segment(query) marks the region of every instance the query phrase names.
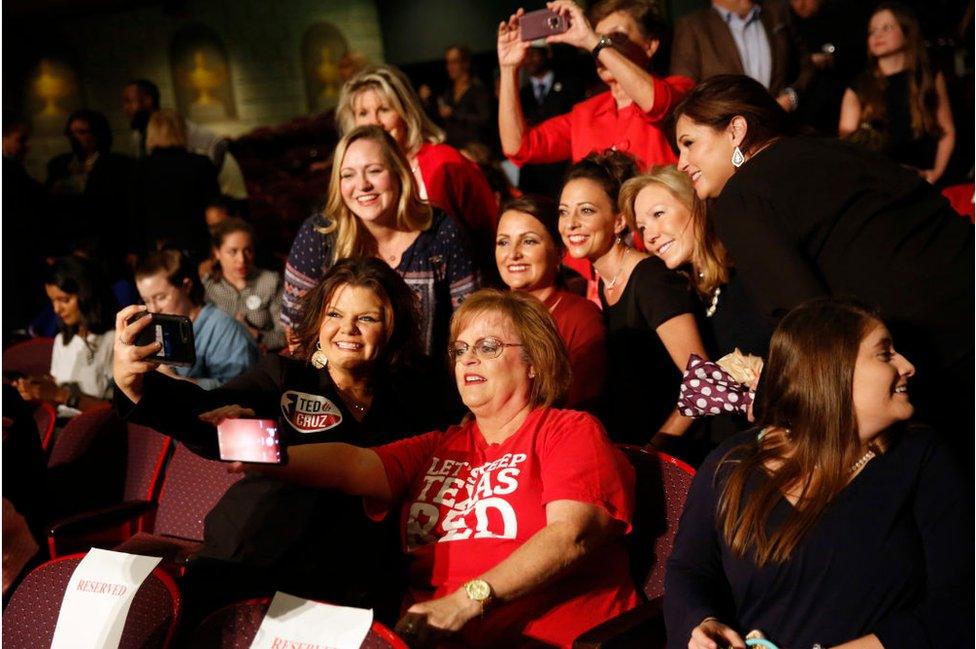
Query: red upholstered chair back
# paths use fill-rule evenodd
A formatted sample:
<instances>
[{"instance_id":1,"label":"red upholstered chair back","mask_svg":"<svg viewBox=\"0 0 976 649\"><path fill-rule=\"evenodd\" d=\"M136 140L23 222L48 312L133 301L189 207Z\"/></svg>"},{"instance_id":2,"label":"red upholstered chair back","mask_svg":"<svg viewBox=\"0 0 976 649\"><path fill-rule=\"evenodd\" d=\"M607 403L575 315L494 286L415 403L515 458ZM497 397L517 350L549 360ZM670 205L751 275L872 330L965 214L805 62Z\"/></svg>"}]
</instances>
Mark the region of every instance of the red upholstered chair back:
<instances>
[{"instance_id":1,"label":"red upholstered chair back","mask_svg":"<svg viewBox=\"0 0 976 649\"><path fill-rule=\"evenodd\" d=\"M2 356L2 366L3 372L19 372L27 376L38 376L50 373L54 339L50 338L35 338L14 344L3 351Z\"/></svg>"},{"instance_id":2,"label":"red upholstered chair back","mask_svg":"<svg viewBox=\"0 0 976 649\"><path fill-rule=\"evenodd\" d=\"M135 424L127 423L127 469L124 487L124 497L125 501L138 500L153 501L159 493L165 463L173 443L172 439L150 428Z\"/></svg>"},{"instance_id":3,"label":"red upholstered chair back","mask_svg":"<svg viewBox=\"0 0 976 649\"><path fill-rule=\"evenodd\" d=\"M106 407L82 413L70 419L57 436L48 459L48 468L76 461L84 455L100 440L104 440L108 436L113 436L121 449L123 442L123 424L113 409Z\"/></svg>"},{"instance_id":4,"label":"red upholstered chair back","mask_svg":"<svg viewBox=\"0 0 976 649\"><path fill-rule=\"evenodd\" d=\"M259 598L235 603L219 609L206 617L194 633L188 645L191 649L248 649L251 644L270 605L270 598ZM381 623L375 621L360 649L409 649L405 642Z\"/></svg>"},{"instance_id":5,"label":"red upholstered chair back","mask_svg":"<svg viewBox=\"0 0 976 649\"><path fill-rule=\"evenodd\" d=\"M171 536L193 541L203 541L204 519L232 484L241 479L242 474L227 473L227 463L205 459L188 450L183 444L177 443L175 452L166 469L166 475L160 496L153 534Z\"/></svg>"},{"instance_id":6,"label":"red upholstered chair back","mask_svg":"<svg viewBox=\"0 0 976 649\"><path fill-rule=\"evenodd\" d=\"M2 616L2 644L13 649L51 646L62 599L69 581L83 554L78 554L55 559L39 566L26 577L13 594ZM181 601L179 592L171 577L157 567L143 583L135 595L128 613L119 645L120 649L152 649L169 647L179 616Z\"/></svg>"},{"instance_id":7,"label":"red upholstered chair back","mask_svg":"<svg viewBox=\"0 0 976 649\"><path fill-rule=\"evenodd\" d=\"M637 583L643 585L643 591L649 600L663 595L666 560L670 554L685 500L695 472L690 466L674 457L635 446L622 444L617 446L622 450L636 470L636 510L632 534L628 540L633 574Z\"/></svg>"},{"instance_id":8,"label":"red upholstered chair back","mask_svg":"<svg viewBox=\"0 0 976 649\"><path fill-rule=\"evenodd\" d=\"M57 413L56 408L48 402L41 402L34 408L33 415L38 428L38 432L40 436L42 450L46 452L50 449L53 440L56 423Z\"/></svg>"}]
</instances>

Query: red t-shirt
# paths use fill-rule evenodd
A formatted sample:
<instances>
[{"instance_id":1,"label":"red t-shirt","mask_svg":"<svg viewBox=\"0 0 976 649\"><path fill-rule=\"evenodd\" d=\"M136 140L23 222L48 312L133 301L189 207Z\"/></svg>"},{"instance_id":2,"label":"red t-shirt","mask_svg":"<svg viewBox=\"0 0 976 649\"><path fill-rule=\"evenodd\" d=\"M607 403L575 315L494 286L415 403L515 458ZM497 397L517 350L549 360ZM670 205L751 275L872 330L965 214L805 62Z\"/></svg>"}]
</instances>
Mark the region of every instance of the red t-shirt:
<instances>
[{"instance_id":1,"label":"red t-shirt","mask_svg":"<svg viewBox=\"0 0 976 649\"><path fill-rule=\"evenodd\" d=\"M487 444L475 421L375 448L383 463L395 502L402 502L401 523L405 551L411 559L410 578L412 596L415 602L445 596L491 569L546 525L545 504L557 500L572 500L599 506L629 530L634 506L634 472L628 461L610 442L597 420L586 413L541 407L531 412L517 432L500 444ZM473 620L462 630L463 640L473 646L517 646L521 637L568 647L580 633L636 605L638 601L621 538L593 550L563 578L522 597L491 609L485 618Z\"/></svg>"},{"instance_id":2,"label":"red t-shirt","mask_svg":"<svg viewBox=\"0 0 976 649\"><path fill-rule=\"evenodd\" d=\"M606 330L601 310L591 301L570 292L561 290L553 293L545 302L556 323L557 330L566 346L571 366L573 380L565 404L567 408L587 410L591 412L600 404L605 384L607 359Z\"/></svg>"},{"instance_id":3,"label":"red t-shirt","mask_svg":"<svg viewBox=\"0 0 976 649\"><path fill-rule=\"evenodd\" d=\"M518 154L509 157L516 164L557 162L569 159L576 162L592 152L613 148L635 155L641 171L658 164L670 164L677 161L667 136L661 126L673 108L694 84L693 80L682 76L672 76L665 78L654 77L654 105L645 113L635 102L619 110L609 90L577 104L569 113L552 118L526 130Z\"/></svg>"}]
</instances>

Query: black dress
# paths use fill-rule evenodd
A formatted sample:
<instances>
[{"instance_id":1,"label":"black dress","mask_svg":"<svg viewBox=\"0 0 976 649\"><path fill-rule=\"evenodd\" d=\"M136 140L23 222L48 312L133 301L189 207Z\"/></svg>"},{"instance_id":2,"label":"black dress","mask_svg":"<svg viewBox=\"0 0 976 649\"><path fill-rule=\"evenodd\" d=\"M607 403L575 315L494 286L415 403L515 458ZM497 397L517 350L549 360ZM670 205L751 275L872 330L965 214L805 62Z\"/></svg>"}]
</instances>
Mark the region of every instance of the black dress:
<instances>
[{"instance_id":1,"label":"black dress","mask_svg":"<svg viewBox=\"0 0 976 649\"><path fill-rule=\"evenodd\" d=\"M871 126L882 135L881 151L900 164L914 168L926 170L933 168L939 139L933 135L923 133L917 136L913 131L912 126L910 99L910 71L903 71L885 77L883 93L885 113ZM853 89L863 103L863 87L866 75L862 75L855 83ZM928 99L933 105L937 100L934 95ZM935 105L928 108L934 112Z\"/></svg>"},{"instance_id":2,"label":"black dress","mask_svg":"<svg viewBox=\"0 0 976 649\"><path fill-rule=\"evenodd\" d=\"M973 422L971 408L945 404L970 404L973 396L974 256L972 225L953 211L945 199L914 173L874 153L837 141L798 137L778 140L749 160L734 174L710 209L719 238L723 241L744 284L764 316L775 318L808 299L825 295L852 296L880 308L883 318L893 334L896 346L918 369L911 385L917 416L958 437L969 437Z\"/></svg>"},{"instance_id":3,"label":"black dress","mask_svg":"<svg viewBox=\"0 0 976 649\"><path fill-rule=\"evenodd\" d=\"M669 649L686 648L691 630L707 617L714 616L743 635L756 628L781 647L807 648L818 642L827 648L874 632L886 649L969 646L971 640L973 564L971 525L965 522L966 500L971 498L955 472L949 450L929 428L915 427L893 436L888 451L872 460L833 501L786 562L757 566L751 557L733 554L716 525L716 505L730 465L719 466L720 459L739 445L754 443L756 430L737 435L710 455L691 486L666 572L664 609ZM780 499L769 516L768 533L783 523L793 509L786 499ZM752 480L745 486L747 494L758 486Z\"/></svg>"},{"instance_id":4,"label":"black dress","mask_svg":"<svg viewBox=\"0 0 976 649\"><path fill-rule=\"evenodd\" d=\"M648 257L636 265L618 301L612 306L607 303L601 287L600 295L607 327L608 359L608 410L602 419L613 441L640 444L646 444L676 406L681 374L656 332L656 328L673 317L694 312L694 299L686 276L669 270L658 258Z\"/></svg>"},{"instance_id":5,"label":"black dress","mask_svg":"<svg viewBox=\"0 0 976 649\"><path fill-rule=\"evenodd\" d=\"M346 605L377 608L377 615L395 621L404 582L396 518L378 525L365 516L361 498L286 482L270 476L247 475L230 488L205 519L204 545L188 569L185 592L190 615L199 615L236 599L274 594L275 589ZM215 428L198 420L197 415L223 405L236 404L252 408L258 417L278 420L281 437L286 446L338 441L363 446L377 446L446 425L443 409L438 408L439 384L424 373L408 373L375 381L373 404L360 423L355 420L337 393L327 371L315 369L305 362L269 354L248 372L214 390L206 391L193 384L152 373L146 376L144 396L136 406L116 389L116 405L124 417L174 437L193 451L207 458L219 458ZM340 418L309 426L307 413L328 401L340 412Z\"/></svg>"}]
</instances>

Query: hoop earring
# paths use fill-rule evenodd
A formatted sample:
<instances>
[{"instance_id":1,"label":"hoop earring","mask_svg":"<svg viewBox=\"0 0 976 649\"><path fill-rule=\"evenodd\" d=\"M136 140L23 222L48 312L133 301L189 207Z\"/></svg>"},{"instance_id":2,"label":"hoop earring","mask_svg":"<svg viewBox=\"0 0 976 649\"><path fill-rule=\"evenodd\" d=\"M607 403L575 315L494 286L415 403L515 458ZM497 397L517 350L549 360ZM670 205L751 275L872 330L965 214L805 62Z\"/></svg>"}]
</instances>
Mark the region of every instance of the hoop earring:
<instances>
[{"instance_id":1,"label":"hoop earring","mask_svg":"<svg viewBox=\"0 0 976 649\"><path fill-rule=\"evenodd\" d=\"M322 369L326 367L328 363L328 356L322 351L320 342L316 342L316 350L311 357L311 364L318 369Z\"/></svg>"},{"instance_id":2,"label":"hoop earring","mask_svg":"<svg viewBox=\"0 0 976 649\"><path fill-rule=\"evenodd\" d=\"M745 162L745 158L743 153L740 148L736 146L733 151L731 159L731 163L735 168L739 168Z\"/></svg>"}]
</instances>

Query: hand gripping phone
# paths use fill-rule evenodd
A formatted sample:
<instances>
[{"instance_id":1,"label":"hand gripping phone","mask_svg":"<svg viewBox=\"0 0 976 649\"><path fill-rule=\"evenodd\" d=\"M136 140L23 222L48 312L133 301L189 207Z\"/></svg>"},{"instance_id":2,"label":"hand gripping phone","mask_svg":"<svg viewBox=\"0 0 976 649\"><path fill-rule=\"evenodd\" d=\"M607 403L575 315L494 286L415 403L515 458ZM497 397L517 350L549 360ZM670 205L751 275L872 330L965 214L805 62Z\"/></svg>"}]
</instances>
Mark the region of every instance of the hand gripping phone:
<instances>
[{"instance_id":1,"label":"hand gripping phone","mask_svg":"<svg viewBox=\"0 0 976 649\"><path fill-rule=\"evenodd\" d=\"M145 359L147 361L180 366L191 367L195 362L195 347L192 322L188 317L145 312L141 312L129 320L130 324L142 317L151 316L151 323L138 333L133 343L138 346L144 346L158 341L162 346L159 352Z\"/></svg>"},{"instance_id":2,"label":"hand gripping phone","mask_svg":"<svg viewBox=\"0 0 976 649\"><path fill-rule=\"evenodd\" d=\"M547 9L543 9L523 14L519 20L520 40L524 42L542 39L548 36L564 33L569 30L569 23L567 17Z\"/></svg>"}]
</instances>

